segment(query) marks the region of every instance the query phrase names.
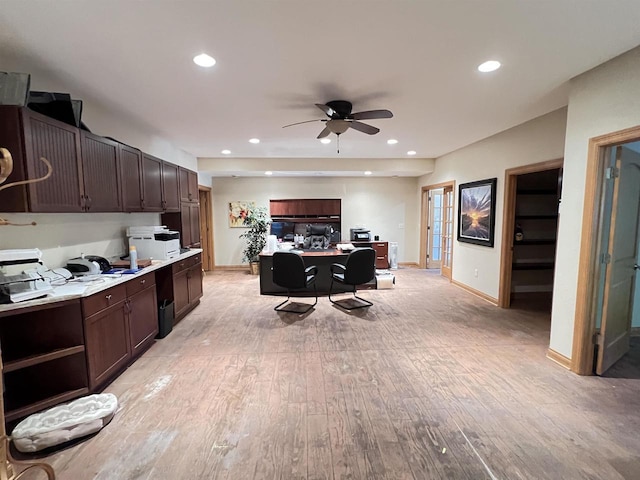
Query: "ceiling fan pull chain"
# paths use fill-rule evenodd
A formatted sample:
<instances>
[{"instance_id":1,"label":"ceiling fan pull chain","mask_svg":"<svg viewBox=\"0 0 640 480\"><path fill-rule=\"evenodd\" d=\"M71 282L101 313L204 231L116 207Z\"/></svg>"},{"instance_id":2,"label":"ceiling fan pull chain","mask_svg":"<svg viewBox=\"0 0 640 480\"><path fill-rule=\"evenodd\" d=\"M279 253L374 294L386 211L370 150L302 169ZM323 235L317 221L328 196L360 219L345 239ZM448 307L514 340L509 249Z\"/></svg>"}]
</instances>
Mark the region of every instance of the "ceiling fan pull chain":
<instances>
[{"instance_id":1,"label":"ceiling fan pull chain","mask_svg":"<svg viewBox=\"0 0 640 480\"><path fill-rule=\"evenodd\" d=\"M337 134L337 152L339 155L340 151L340 134Z\"/></svg>"}]
</instances>

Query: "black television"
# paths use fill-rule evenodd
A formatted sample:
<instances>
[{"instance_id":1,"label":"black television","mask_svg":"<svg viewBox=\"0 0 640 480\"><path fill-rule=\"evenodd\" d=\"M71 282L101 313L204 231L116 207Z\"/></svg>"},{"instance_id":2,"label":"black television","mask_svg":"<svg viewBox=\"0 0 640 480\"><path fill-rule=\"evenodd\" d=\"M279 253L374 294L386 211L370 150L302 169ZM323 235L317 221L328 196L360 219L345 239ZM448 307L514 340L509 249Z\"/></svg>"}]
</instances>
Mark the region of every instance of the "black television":
<instances>
[{"instance_id":1,"label":"black television","mask_svg":"<svg viewBox=\"0 0 640 480\"><path fill-rule=\"evenodd\" d=\"M291 222L283 222L275 221L271 223L270 232L271 235L275 235L278 239L282 239L286 241L292 241L293 239L295 223Z\"/></svg>"}]
</instances>

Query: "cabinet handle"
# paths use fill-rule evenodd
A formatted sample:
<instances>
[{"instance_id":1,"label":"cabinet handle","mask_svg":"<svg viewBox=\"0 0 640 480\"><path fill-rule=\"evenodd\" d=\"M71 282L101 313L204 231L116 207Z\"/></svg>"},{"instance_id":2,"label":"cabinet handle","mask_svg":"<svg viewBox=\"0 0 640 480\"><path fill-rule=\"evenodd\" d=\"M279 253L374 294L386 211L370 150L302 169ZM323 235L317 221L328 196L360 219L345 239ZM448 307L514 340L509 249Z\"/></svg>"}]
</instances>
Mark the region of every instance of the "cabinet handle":
<instances>
[{"instance_id":1,"label":"cabinet handle","mask_svg":"<svg viewBox=\"0 0 640 480\"><path fill-rule=\"evenodd\" d=\"M112 297L112 295L110 294L108 295L104 296L109 303Z\"/></svg>"},{"instance_id":2,"label":"cabinet handle","mask_svg":"<svg viewBox=\"0 0 640 480\"><path fill-rule=\"evenodd\" d=\"M140 199L141 208L144 209L145 207L145 201L142 199Z\"/></svg>"},{"instance_id":3,"label":"cabinet handle","mask_svg":"<svg viewBox=\"0 0 640 480\"><path fill-rule=\"evenodd\" d=\"M90 209L92 204L92 200L90 196L86 196L87 206L86 204L86 209L88 210Z\"/></svg>"},{"instance_id":4,"label":"cabinet handle","mask_svg":"<svg viewBox=\"0 0 640 480\"><path fill-rule=\"evenodd\" d=\"M144 279L140 281L140 284L144 285L146 283L146 279Z\"/></svg>"}]
</instances>

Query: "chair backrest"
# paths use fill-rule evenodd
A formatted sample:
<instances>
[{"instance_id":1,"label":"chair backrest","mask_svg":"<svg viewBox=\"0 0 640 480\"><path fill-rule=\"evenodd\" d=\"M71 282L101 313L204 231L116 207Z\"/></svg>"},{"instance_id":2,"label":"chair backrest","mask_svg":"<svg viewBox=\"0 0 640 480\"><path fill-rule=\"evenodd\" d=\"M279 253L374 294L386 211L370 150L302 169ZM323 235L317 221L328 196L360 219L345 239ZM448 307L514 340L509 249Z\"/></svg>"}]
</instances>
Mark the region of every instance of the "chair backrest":
<instances>
[{"instance_id":1,"label":"chair backrest","mask_svg":"<svg viewBox=\"0 0 640 480\"><path fill-rule=\"evenodd\" d=\"M304 249L328 249L331 238L331 228L329 225L321 224L308 224L306 230L304 245Z\"/></svg>"},{"instance_id":2,"label":"chair backrest","mask_svg":"<svg viewBox=\"0 0 640 480\"><path fill-rule=\"evenodd\" d=\"M304 288L306 280L304 261L301 255L295 252L283 251L278 251L273 254L273 282L281 287L294 289L297 288Z\"/></svg>"},{"instance_id":3,"label":"chair backrest","mask_svg":"<svg viewBox=\"0 0 640 480\"><path fill-rule=\"evenodd\" d=\"M344 277L345 284L358 285L371 281L375 276L375 270L376 252L372 247L355 248L347 258L345 266L346 269Z\"/></svg>"}]
</instances>

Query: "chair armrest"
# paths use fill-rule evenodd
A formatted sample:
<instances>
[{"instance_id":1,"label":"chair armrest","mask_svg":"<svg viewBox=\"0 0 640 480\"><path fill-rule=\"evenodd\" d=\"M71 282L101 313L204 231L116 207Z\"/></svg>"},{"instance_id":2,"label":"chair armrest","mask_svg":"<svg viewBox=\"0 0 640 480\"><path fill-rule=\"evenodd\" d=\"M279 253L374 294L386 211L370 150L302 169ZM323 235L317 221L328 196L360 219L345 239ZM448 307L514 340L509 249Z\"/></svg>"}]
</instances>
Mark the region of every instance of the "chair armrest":
<instances>
[{"instance_id":1,"label":"chair armrest","mask_svg":"<svg viewBox=\"0 0 640 480\"><path fill-rule=\"evenodd\" d=\"M343 265L338 263L334 263L330 266L330 270L332 274L335 273L342 273L342 274L346 271L346 267Z\"/></svg>"},{"instance_id":2,"label":"chair armrest","mask_svg":"<svg viewBox=\"0 0 640 480\"><path fill-rule=\"evenodd\" d=\"M317 275L318 271L317 266L313 265L306 268L305 269L305 275Z\"/></svg>"}]
</instances>

